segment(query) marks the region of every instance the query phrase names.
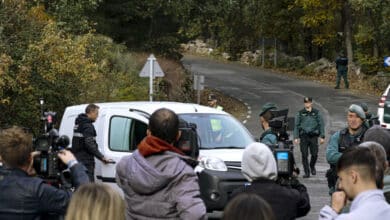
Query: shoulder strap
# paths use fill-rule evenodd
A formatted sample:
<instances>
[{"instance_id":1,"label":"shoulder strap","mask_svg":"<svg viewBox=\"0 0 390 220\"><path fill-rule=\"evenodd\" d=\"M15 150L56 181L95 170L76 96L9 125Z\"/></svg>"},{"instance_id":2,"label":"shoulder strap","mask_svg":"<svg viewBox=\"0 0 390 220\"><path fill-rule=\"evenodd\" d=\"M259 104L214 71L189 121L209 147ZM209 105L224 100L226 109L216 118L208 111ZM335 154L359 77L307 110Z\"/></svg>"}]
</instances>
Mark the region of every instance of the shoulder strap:
<instances>
[{"instance_id":1,"label":"shoulder strap","mask_svg":"<svg viewBox=\"0 0 390 220\"><path fill-rule=\"evenodd\" d=\"M339 148L343 140L343 138L345 138L346 133L347 135L348 129L349 128L345 128L340 131L338 143L339 146Z\"/></svg>"}]
</instances>

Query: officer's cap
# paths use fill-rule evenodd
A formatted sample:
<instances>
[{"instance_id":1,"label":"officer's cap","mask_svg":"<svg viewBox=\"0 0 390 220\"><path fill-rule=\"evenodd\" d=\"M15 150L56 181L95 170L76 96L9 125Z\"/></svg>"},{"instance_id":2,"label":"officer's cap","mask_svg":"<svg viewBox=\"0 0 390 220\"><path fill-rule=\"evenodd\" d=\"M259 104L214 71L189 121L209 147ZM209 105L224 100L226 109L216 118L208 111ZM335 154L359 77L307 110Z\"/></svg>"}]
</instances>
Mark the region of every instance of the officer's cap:
<instances>
[{"instance_id":1,"label":"officer's cap","mask_svg":"<svg viewBox=\"0 0 390 220\"><path fill-rule=\"evenodd\" d=\"M312 97L304 97L304 101L305 103L310 102L312 102Z\"/></svg>"},{"instance_id":2,"label":"officer's cap","mask_svg":"<svg viewBox=\"0 0 390 220\"><path fill-rule=\"evenodd\" d=\"M367 112L368 111L368 107L367 103L363 102L359 104L362 108L364 112Z\"/></svg>"},{"instance_id":3,"label":"officer's cap","mask_svg":"<svg viewBox=\"0 0 390 220\"><path fill-rule=\"evenodd\" d=\"M276 104L269 102L267 102L267 103L263 105L259 114L259 116L261 116L268 111L273 109L277 109L277 108Z\"/></svg>"},{"instance_id":4,"label":"officer's cap","mask_svg":"<svg viewBox=\"0 0 390 220\"><path fill-rule=\"evenodd\" d=\"M367 119L366 118L366 117L365 113L363 109L360 105L354 104L352 104L348 109L349 112L352 112L357 114L357 116L363 120Z\"/></svg>"},{"instance_id":5,"label":"officer's cap","mask_svg":"<svg viewBox=\"0 0 390 220\"><path fill-rule=\"evenodd\" d=\"M208 99L208 101L218 100L217 99L216 95L213 94L209 94Z\"/></svg>"}]
</instances>

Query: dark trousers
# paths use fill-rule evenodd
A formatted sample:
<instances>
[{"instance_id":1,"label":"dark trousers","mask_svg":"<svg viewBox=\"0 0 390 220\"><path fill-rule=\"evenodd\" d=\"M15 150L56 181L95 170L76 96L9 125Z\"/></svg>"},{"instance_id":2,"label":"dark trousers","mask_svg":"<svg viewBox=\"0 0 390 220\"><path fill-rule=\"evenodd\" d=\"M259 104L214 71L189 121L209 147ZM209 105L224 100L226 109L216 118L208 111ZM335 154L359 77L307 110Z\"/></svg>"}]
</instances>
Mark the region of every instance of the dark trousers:
<instances>
[{"instance_id":1,"label":"dark trousers","mask_svg":"<svg viewBox=\"0 0 390 220\"><path fill-rule=\"evenodd\" d=\"M347 88L349 88L349 84L347 75L347 71L337 71L336 84L336 88L339 88L340 84L341 78L343 78L345 86L345 88L349 89Z\"/></svg>"},{"instance_id":2,"label":"dark trousers","mask_svg":"<svg viewBox=\"0 0 390 220\"><path fill-rule=\"evenodd\" d=\"M305 174L310 174L309 164L308 159L308 155L310 149L311 158L310 161L310 168L314 170L315 166L318 156L318 136L309 136L305 135L301 137L300 138L300 148L302 156L302 162Z\"/></svg>"},{"instance_id":3,"label":"dark trousers","mask_svg":"<svg viewBox=\"0 0 390 220\"><path fill-rule=\"evenodd\" d=\"M83 163L83 164L87 169L87 173L90 180L90 182L94 182L94 171L95 165L93 164L87 164Z\"/></svg>"}]
</instances>

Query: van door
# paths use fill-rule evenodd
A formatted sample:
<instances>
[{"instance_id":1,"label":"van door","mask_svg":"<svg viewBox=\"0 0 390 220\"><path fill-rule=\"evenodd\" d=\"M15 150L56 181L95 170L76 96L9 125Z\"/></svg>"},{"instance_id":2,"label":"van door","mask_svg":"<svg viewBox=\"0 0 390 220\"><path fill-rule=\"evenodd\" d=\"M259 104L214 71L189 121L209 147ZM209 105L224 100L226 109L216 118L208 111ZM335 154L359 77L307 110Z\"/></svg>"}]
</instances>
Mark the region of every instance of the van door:
<instances>
[{"instance_id":1,"label":"van door","mask_svg":"<svg viewBox=\"0 0 390 220\"><path fill-rule=\"evenodd\" d=\"M111 183L117 187L115 183L116 163L124 156L130 155L136 149L138 144L146 135L148 119L144 115L126 110L116 110L109 109L101 111L101 120L97 121L100 124L96 124L98 136L97 140L100 149L105 156L106 157L115 161L115 164L104 164L100 161L96 159L95 175L96 173L95 179L100 182Z\"/></svg>"}]
</instances>

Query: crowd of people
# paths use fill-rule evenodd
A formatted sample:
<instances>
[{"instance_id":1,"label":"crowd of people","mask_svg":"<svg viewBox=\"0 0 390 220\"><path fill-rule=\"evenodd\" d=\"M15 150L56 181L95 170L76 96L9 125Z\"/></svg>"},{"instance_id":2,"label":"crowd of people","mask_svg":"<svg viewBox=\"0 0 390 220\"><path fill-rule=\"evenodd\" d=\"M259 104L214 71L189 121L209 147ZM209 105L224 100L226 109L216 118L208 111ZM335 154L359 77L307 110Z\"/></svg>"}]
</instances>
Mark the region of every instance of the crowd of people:
<instances>
[{"instance_id":1,"label":"crowd of people","mask_svg":"<svg viewBox=\"0 0 390 220\"><path fill-rule=\"evenodd\" d=\"M116 166L116 183L123 190L123 195L106 185L93 182L94 157L106 163L111 161L100 153L95 140L96 132L92 124L97 117L99 107L90 103L84 113L80 114L75 123L72 151L65 149L60 150L57 155L70 171L71 187L60 187L51 185L35 175L33 164L38 153L33 151L32 133L22 127L14 126L0 130L0 219L63 219L68 220L99 219L207 219L207 209L201 198L197 174L194 171L195 158L188 157L179 147L173 145L180 138L179 117L171 110L163 108L155 111L150 117L146 136L131 155L123 157ZM390 175L389 171L390 149L390 133L386 129L368 124L364 104L353 104L348 107L347 118L347 127L336 132L330 137L326 152L326 159L330 166L326 174L332 203L323 207L319 214L319 219L390 219ZM270 123L274 116L273 111L279 109L275 103L266 103L259 114L260 124L264 131L259 142L252 143L245 148L242 157L242 174L248 183L234 190L223 213L222 219L262 219L277 220L294 219L307 215L311 208L309 195L306 187L297 178L298 174L289 177L288 184L281 184L277 161L271 147L282 140ZM296 114L293 141L300 146L304 179L317 174L315 165L318 158L318 142L323 145L325 137L324 123L320 111L312 107L313 98L304 97L304 108ZM217 109L216 96L209 96L210 103ZM311 155L309 162L308 157L309 151Z\"/></svg>"}]
</instances>

